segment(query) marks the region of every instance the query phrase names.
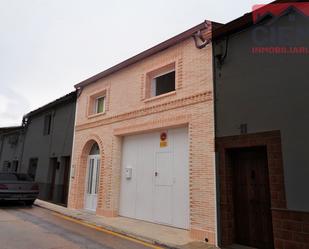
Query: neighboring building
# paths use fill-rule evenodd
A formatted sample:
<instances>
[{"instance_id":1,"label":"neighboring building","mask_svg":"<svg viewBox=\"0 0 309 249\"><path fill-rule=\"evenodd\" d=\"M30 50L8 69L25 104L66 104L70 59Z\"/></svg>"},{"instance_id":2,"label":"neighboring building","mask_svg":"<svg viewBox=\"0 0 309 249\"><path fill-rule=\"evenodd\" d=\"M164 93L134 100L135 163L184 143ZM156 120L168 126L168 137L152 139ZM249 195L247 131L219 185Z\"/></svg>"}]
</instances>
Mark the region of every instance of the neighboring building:
<instances>
[{"instance_id":1,"label":"neighboring building","mask_svg":"<svg viewBox=\"0 0 309 249\"><path fill-rule=\"evenodd\" d=\"M39 183L40 189L39 198L45 200L60 204L66 205L67 201L71 156L73 139L76 102L76 92L73 92L63 97L56 100L38 109L31 112L24 116L25 133L21 163L19 172L28 173Z\"/></svg>"},{"instance_id":2,"label":"neighboring building","mask_svg":"<svg viewBox=\"0 0 309 249\"><path fill-rule=\"evenodd\" d=\"M22 126L17 126L15 127L6 127L0 128L0 171L7 172L17 172L22 156L23 147L24 133L24 127Z\"/></svg>"},{"instance_id":3,"label":"neighboring building","mask_svg":"<svg viewBox=\"0 0 309 249\"><path fill-rule=\"evenodd\" d=\"M296 3L295 7L281 6L272 13L272 6L268 5L256 13L247 14L215 30L213 43L215 62L215 118L216 127L219 189L219 228L221 245L241 244L258 248L309 248L309 199L308 195L309 185L309 159L308 155L309 141L309 113L307 109L309 105L309 60L308 56L309 32L309 17L299 10ZM291 47L300 49L285 53ZM268 15L275 12L274 18Z\"/></svg>"},{"instance_id":4,"label":"neighboring building","mask_svg":"<svg viewBox=\"0 0 309 249\"><path fill-rule=\"evenodd\" d=\"M93 210L98 215L113 217L120 215L189 230L192 237L214 244L216 236L216 205L214 147L212 43L207 44L211 36L211 29L218 24L207 22L199 25L148 50L90 78L76 85L79 92L74 140L74 152L72 166L72 177L70 185L69 208ZM204 38L200 47L197 35L200 30Z\"/></svg>"}]
</instances>

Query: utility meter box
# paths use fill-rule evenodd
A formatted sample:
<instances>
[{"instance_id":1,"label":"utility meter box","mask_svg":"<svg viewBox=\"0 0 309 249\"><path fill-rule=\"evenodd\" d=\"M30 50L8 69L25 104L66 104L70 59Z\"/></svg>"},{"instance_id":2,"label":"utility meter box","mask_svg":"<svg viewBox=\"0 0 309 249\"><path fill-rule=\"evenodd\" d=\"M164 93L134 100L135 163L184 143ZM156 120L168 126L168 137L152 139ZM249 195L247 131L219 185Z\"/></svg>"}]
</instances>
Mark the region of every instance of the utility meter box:
<instances>
[{"instance_id":1,"label":"utility meter box","mask_svg":"<svg viewBox=\"0 0 309 249\"><path fill-rule=\"evenodd\" d=\"M129 166L125 168L125 175L126 179L131 179L132 177L132 167Z\"/></svg>"}]
</instances>

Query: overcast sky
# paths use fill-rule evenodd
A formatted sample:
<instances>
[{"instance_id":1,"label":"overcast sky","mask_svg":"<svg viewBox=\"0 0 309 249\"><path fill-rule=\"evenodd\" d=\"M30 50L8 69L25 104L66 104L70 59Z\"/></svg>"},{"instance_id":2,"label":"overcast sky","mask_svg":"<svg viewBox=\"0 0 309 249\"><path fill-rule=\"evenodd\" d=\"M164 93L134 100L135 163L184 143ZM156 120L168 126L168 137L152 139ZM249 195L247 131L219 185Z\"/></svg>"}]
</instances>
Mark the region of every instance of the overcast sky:
<instances>
[{"instance_id":1,"label":"overcast sky","mask_svg":"<svg viewBox=\"0 0 309 249\"><path fill-rule=\"evenodd\" d=\"M266 3L270 1L236 0L237 1L226 0L115 0L0 0L0 126L19 125L24 114L74 90L73 85L177 34L204 21L205 19L223 23L230 21L250 11L254 4Z\"/></svg>"}]
</instances>

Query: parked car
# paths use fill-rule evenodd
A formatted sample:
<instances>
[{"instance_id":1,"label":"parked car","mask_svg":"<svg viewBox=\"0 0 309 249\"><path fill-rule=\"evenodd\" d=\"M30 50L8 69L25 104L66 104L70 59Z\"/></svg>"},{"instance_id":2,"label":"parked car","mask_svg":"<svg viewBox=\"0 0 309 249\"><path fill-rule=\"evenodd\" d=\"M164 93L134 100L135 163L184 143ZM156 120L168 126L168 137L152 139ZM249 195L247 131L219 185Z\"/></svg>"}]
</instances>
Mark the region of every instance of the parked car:
<instances>
[{"instance_id":1,"label":"parked car","mask_svg":"<svg viewBox=\"0 0 309 249\"><path fill-rule=\"evenodd\" d=\"M38 197L39 191L39 187L37 183L33 181L33 180L30 176L26 174L12 173L0 173L0 200L11 201L16 201L18 200L23 201L28 205L32 205L37 197Z\"/></svg>"}]
</instances>

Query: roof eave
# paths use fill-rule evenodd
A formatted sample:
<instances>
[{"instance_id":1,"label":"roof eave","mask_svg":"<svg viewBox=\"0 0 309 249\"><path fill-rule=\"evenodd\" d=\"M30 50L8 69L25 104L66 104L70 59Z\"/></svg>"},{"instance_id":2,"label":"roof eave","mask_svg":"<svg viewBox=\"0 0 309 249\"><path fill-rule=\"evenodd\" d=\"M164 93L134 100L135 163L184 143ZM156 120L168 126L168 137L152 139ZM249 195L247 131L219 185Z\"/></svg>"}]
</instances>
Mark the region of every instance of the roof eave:
<instances>
[{"instance_id":1,"label":"roof eave","mask_svg":"<svg viewBox=\"0 0 309 249\"><path fill-rule=\"evenodd\" d=\"M249 12L238 18L230 22L215 29L213 29L213 40L217 40L222 38L226 36L237 32L245 29L253 25L254 24L252 14L254 12ZM269 4L277 4L283 3L296 2L305 2L303 1L305 0L277 0L270 3ZM266 7L268 4L265 4ZM309 0L305 1L306 2L309 2L307 1Z\"/></svg>"},{"instance_id":2,"label":"roof eave","mask_svg":"<svg viewBox=\"0 0 309 249\"><path fill-rule=\"evenodd\" d=\"M206 20L204 22L197 25L161 43L136 55L118 64L87 79L79 83L74 86L77 90L78 89L82 88L100 79L108 76L118 71L138 62L150 56L160 52L185 40L189 38L195 33L200 30L206 29L207 27L208 26L204 24L210 24L210 28L213 23L216 25L221 25L218 23L216 23Z\"/></svg>"},{"instance_id":3,"label":"roof eave","mask_svg":"<svg viewBox=\"0 0 309 249\"><path fill-rule=\"evenodd\" d=\"M24 118L28 118L32 116L36 115L54 107L62 104L67 102L68 101L73 101L76 97L76 91L72 91L74 92L71 92L62 97L59 98L51 102L36 109L24 115Z\"/></svg>"}]
</instances>

